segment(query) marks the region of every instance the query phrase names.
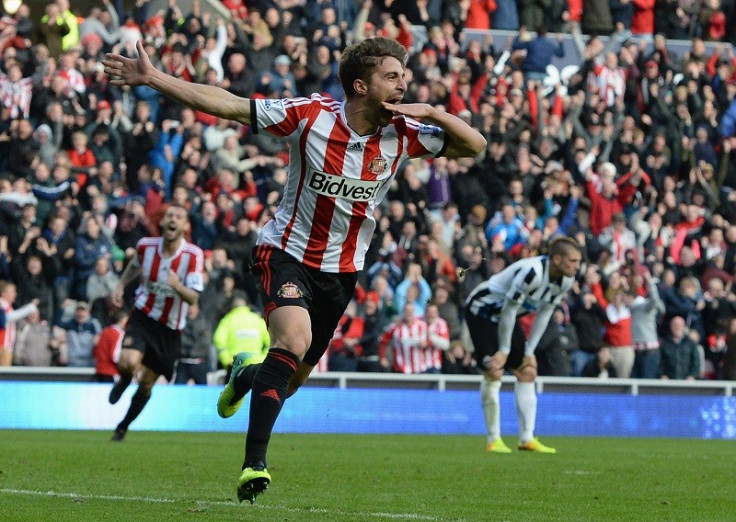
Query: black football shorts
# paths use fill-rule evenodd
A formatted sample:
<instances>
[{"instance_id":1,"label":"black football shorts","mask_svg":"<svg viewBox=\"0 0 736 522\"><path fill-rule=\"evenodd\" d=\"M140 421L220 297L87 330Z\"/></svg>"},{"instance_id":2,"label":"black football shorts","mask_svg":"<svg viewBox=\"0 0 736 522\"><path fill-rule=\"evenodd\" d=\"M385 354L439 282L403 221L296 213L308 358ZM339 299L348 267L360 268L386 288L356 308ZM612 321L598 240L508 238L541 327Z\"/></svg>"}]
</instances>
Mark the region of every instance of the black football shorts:
<instances>
[{"instance_id":1,"label":"black football shorts","mask_svg":"<svg viewBox=\"0 0 736 522\"><path fill-rule=\"evenodd\" d=\"M267 322L270 312L281 306L299 306L308 310L311 320L312 342L303 359L306 364L315 366L325 351L337 325L354 293L359 273L327 273L306 266L290 255L274 247L266 245L258 245L253 250L254 270L260 281L263 293L264 315Z\"/></svg>"},{"instance_id":2,"label":"black football shorts","mask_svg":"<svg viewBox=\"0 0 736 522\"><path fill-rule=\"evenodd\" d=\"M150 318L135 307L127 323L122 345L122 349L133 349L143 353L142 365L171 380L180 349L181 336L179 331L174 330L159 322Z\"/></svg>"}]
</instances>

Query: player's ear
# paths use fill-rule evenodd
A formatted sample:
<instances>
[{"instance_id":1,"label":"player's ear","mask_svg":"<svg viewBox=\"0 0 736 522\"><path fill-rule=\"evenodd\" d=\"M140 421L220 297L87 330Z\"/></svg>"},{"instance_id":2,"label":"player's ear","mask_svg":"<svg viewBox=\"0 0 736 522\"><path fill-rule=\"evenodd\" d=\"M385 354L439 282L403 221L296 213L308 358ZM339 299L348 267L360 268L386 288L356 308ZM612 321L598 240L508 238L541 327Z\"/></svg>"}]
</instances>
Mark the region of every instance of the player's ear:
<instances>
[{"instance_id":1,"label":"player's ear","mask_svg":"<svg viewBox=\"0 0 736 522\"><path fill-rule=\"evenodd\" d=\"M366 81L362 79L356 79L355 81L354 79L353 87L356 93L362 95L366 95L368 86Z\"/></svg>"}]
</instances>

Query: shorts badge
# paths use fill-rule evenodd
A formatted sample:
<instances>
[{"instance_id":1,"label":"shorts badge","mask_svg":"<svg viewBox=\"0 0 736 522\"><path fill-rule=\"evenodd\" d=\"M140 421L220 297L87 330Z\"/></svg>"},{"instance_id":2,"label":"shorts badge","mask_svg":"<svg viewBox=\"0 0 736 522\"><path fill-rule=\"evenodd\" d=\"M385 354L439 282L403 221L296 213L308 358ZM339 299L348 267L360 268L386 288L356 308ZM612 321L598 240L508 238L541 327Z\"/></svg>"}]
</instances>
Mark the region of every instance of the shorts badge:
<instances>
[{"instance_id":1,"label":"shorts badge","mask_svg":"<svg viewBox=\"0 0 736 522\"><path fill-rule=\"evenodd\" d=\"M368 170L372 173L378 175L383 174L387 168L387 160L380 156L375 158L370 162L368 166Z\"/></svg>"},{"instance_id":2,"label":"shorts badge","mask_svg":"<svg viewBox=\"0 0 736 522\"><path fill-rule=\"evenodd\" d=\"M281 286L277 293L277 296L283 298L299 298L303 297L303 293L297 285L291 282L287 282Z\"/></svg>"}]
</instances>

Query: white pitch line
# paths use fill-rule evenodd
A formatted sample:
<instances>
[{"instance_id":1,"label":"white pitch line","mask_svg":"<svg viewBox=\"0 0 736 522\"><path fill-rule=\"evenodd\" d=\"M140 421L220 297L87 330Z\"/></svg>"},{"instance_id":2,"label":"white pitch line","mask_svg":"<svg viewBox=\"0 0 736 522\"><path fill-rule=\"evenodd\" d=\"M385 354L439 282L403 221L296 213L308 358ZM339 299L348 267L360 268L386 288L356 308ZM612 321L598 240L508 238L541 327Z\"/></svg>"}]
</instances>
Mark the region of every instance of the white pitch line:
<instances>
[{"instance_id":1,"label":"white pitch line","mask_svg":"<svg viewBox=\"0 0 736 522\"><path fill-rule=\"evenodd\" d=\"M214 505L239 507L238 503L222 501L174 499L165 498L110 495L96 495L47 491L42 491L2 488L0 493L4 494L67 498L93 500L126 501L144 502L162 504L184 503L190 502L202 505ZM256 509L269 509L297 513L321 513L339 516L353 516L357 515L385 519L412 520L443 522L449 520L426 515L406 513L407 514L394 513L372 512L367 513L338 511L316 508L305 509L261 504L252 507Z\"/></svg>"}]
</instances>

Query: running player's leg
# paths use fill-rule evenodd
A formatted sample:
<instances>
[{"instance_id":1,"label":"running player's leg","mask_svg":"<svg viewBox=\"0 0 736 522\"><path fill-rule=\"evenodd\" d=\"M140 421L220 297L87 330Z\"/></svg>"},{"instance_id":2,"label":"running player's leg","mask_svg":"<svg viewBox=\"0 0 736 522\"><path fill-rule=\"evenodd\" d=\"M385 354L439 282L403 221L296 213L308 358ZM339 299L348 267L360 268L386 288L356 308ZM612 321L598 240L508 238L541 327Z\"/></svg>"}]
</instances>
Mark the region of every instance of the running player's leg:
<instances>
[{"instance_id":1,"label":"running player's leg","mask_svg":"<svg viewBox=\"0 0 736 522\"><path fill-rule=\"evenodd\" d=\"M139 416L150 398L153 387L160 374L144 366L141 373L138 387L132 398L128 411L122 421L117 426L112 440L121 441L124 439L130 424Z\"/></svg>"},{"instance_id":2,"label":"running player's leg","mask_svg":"<svg viewBox=\"0 0 736 522\"><path fill-rule=\"evenodd\" d=\"M343 301L347 298L348 302L351 297L343 297L337 303L334 294L330 293L332 306L311 305L310 310L312 341L308 350L296 371L290 380L287 393L287 398L292 396L306 381L316 365L316 363L325 351L334 332L333 322L335 327L340 318ZM254 377L261 365L260 363L241 367L233 381L233 386L237 395L243 397L251 388ZM348 284L342 294L353 295L350 291L351 286ZM319 303L318 295L312 301ZM317 310L321 311L318 315Z\"/></svg>"},{"instance_id":3,"label":"running player's leg","mask_svg":"<svg viewBox=\"0 0 736 522\"><path fill-rule=\"evenodd\" d=\"M271 341L271 347L266 357L252 376L252 391L250 399L250 412L243 468L266 467L266 453L272 430L286 396L289 384L312 340L311 327L308 304L312 297L308 270L293 257L270 246L257 246L254 250L254 269L259 278L264 299L266 321L268 325ZM242 375L242 379L247 379L249 375Z\"/></svg>"},{"instance_id":4,"label":"running player's leg","mask_svg":"<svg viewBox=\"0 0 736 522\"><path fill-rule=\"evenodd\" d=\"M269 330L272 344L268 354L253 378L248 431L246 436L245 455L237 491L239 502L246 500L253 503L258 495L264 492L269 486L271 479L266 467L266 455L273 427L286 398L289 384L310 344L311 338L309 315L306 309L299 306L282 306L271 311L268 317Z\"/></svg>"},{"instance_id":5,"label":"running player's leg","mask_svg":"<svg viewBox=\"0 0 736 522\"><path fill-rule=\"evenodd\" d=\"M261 245L255 247L252 252L254 261L253 270L256 277L260 283L259 287L261 298L265 308L265 318L271 330L269 320L270 312L278 307L291 305L301 307L306 310L307 306L304 296L307 291L305 277L306 273L303 267L292 257L270 246ZM246 394L252 389L255 378L263 363L249 364L245 358L240 358L239 355L235 357L225 388L218 399L218 413L223 417L228 417L234 414L240 406ZM277 346L272 340L271 347Z\"/></svg>"},{"instance_id":6,"label":"running player's leg","mask_svg":"<svg viewBox=\"0 0 736 522\"><path fill-rule=\"evenodd\" d=\"M123 342L124 347L128 339L129 352L124 363L126 371L131 371L134 366L142 369L139 379L139 386L131 401L128 411L116 430L113 440L123 440L129 426L139 415L149 400L152 388L159 376L164 376L167 380L171 381L177 358L180 351L180 333L171 329L144 315L136 309L131 316L131 320Z\"/></svg>"},{"instance_id":7,"label":"running player's leg","mask_svg":"<svg viewBox=\"0 0 736 522\"><path fill-rule=\"evenodd\" d=\"M113 404L117 403L125 390L131 382L133 376L141 366L144 353L138 349L134 348L135 344L134 339L127 331L123 342L128 344L128 348L123 348L118 362L119 380L114 384L109 396L109 402ZM112 437L111 441L122 442L125 438L128 424L123 420L116 428ZM127 414L134 405L132 400Z\"/></svg>"},{"instance_id":8,"label":"running player's leg","mask_svg":"<svg viewBox=\"0 0 736 522\"><path fill-rule=\"evenodd\" d=\"M309 308L309 312L311 323L312 341L299 367L290 382L287 397L291 396L303 385L326 351L336 328L344 312L354 295L357 278L356 274L317 274L312 271L313 283L313 296Z\"/></svg>"},{"instance_id":9,"label":"running player's leg","mask_svg":"<svg viewBox=\"0 0 736 522\"><path fill-rule=\"evenodd\" d=\"M111 404L116 404L119 400L124 392L130 384L134 375L140 367L143 356L143 352L138 349L133 347L133 338L126 334L118 363L118 368L119 378L111 390L108 399ZM126 342L132 343L126 347Z\"/></svg>"},{"instance_id":10,"label":"running player's leg","mask_svg":"<svg viewBox=\"0 0 736 522\"><path fill-rule=\"evenodd\" d=\"M307 309L297 306L284 306L274 309L269 315L269 329L271 336L271 347L265 359L254 377L251 396L249 426L246 441L246 452L243 468L257 466L265 466L267 449L273 427L286 397L289 384L311 342L311 333L309 315Z\"/></svg>"},{"instance_id":11,"label":"running player's leg","mask_svg":"<svg viewBox=\"0 0 736 522\"><path fill-rule=\"evenodd\" d=\"M309 376L313 370L315 366L306 363L302 361L298 368L296 372L292 377L289 383L287 394L287 398L292 396L306 381Z\"/></svg>"},{"instance_id":12,"label":"running player's leg","mask_svg":"<svg viewBox=\"0 0 736 522\"><path fill-rule=\"evenodd\" d=\"M326 349L329 338L325 338L323 330L328 329L331 336L349 300L343 301L343 296L354 291L356 275L344 277L332 274L322 277L318 271L308 269L289 255L272 247L260 246L254 250L255 270L259 277L264 294L264 302L271 340L271 349L253 377L249 424L247 435L243 470L238 483L238 496L241 501L247 499L253 502L256 496L268 487L270 480L266 467L266 456L272 430L290 387L295 391L305 380L317 361L310 358L315 354ZM317 342L319 346L313 345L313 330L319 324ZM332 296L331 307L322 307L326 295ZM349 289L344 284L353 282ZM307 353L306 364L301 364ZM319 298L315 299L315 290Z\"/></svg>"},{"instance_id":13,"label":"running player's leg","mask_svg":"<svg viewBox=\"0 0 736 522\"><path fill-rule=\"evenodd\" d=\"M248 364L251 359L249 352L241 352L234 357L233 364L230 369L225 387L218 398L217 407L218 415L224 418L230 417L236 413L244 401L244 398L251 389L256 374L262 363Z\"/></svg>"},{"instance_id":14,"label":"running player's leg","mask_svg":"<svg viewBox=\"0 0 736 522\"><path fill-rule=\"evenodd\" d=\"M119 379L117 380L109 394L109 402L116 405L123 393L131 383L133 376L139 370L145 351L146 345L144 317L138 310L134 310L131 314L127 325L122 343L122 347L118 364Z\"/></svg>"}]
</instances>

